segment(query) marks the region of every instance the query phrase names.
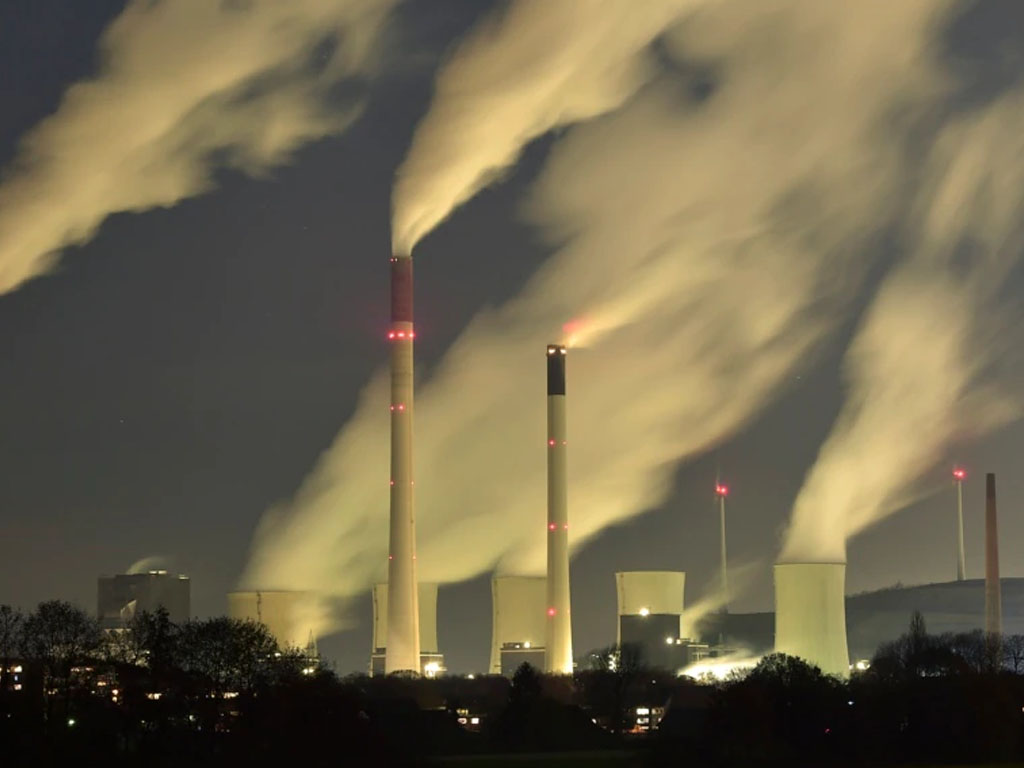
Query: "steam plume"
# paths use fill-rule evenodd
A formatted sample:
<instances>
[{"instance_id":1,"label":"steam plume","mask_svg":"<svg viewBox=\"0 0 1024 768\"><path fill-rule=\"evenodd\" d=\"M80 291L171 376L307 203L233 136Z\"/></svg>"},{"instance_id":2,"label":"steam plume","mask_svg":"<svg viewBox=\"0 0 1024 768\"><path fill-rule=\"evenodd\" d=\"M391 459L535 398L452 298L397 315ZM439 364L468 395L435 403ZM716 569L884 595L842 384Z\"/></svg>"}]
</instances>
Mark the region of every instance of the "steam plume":
<instances>
[{"instance_id":1,"label":"steam plume","mask_svg":"<svg viewBox=\"0 0 1024 768\"><path fill-rule=\"evenodd\" d=\"M60 249L90 240L107 215L170 205L211 188L214 169L227 166L255 174L284 161L300 145L342 129L356 114L355 107L329 107L330 88L343 79L366 71L376 35L393 0L249 0L231 2L207 0L132 0L101 37L102 62L97 76L69 87L58 110L24 137L17 161L0 187L0 294L16 289L23 282L50 269Z\"/></svg>"},{"instance_id":2,"label":"steam plume","mask_svg":"<svg viewBox=\"0 0 1024 768\"><path fill-rule=\"evenodd\" d=\"M648 46L695 0L638 0L626 3L615 0L518 0L501 15L490 20L463 42L437 78L434 104L417 129L409 154L398 172L393 201L393 246L396 253L409 254L415 244L474 194L515 163L526 144L554 128L594 117L618 107L654 73Z\"/></svg>"},{"instance_id":3,"label":"steam plume","mask_svg":"<svg viewBox=\"0 0 1024 768\"><path fill-rule=\"evenodd\" d=\"M131 564L125 572L127 574L135 574L144 573L154 569L166 568L169 558L164 555L149 555L140 559Z\"/></svg>"},{"instance_id":4,"label":"steam plume","mask_svg":"<svg viewBox=\"0 0 1024 768\"><path fill-rule=\"evenodd\" d=\"M1024 197L1024 90L1017 90L985 110L951 122L936 139L907 236L912 256L888 276L865 318L845 360L850 394L798 497L781 559L844 561L846 540L912 500L923 491L920 480L944 457L954 441L986 433L1018 416L1019 398L1008 396L1006 355L1016 342L1013 315L999 291L1009 271L1020 260L1022 227L1019 222Z\"/></svg>"},{"instance_id":5,"label":"steam plume","mask_svg":"<svg viewBox=\"0 0 1024 768\"><path fill-rule=\"evenodd\" d=\"M528 204L532 219L560 248L514 300L473 320L417 395L418 563L424 580L452 583L491 569L541 572L544 549L543 348L567 318L580 318L571 335L592 346L574 354L570 374L572 545L578 546L604 527L647 510L665 499L677 464L735 432L783 388L795 369L844 316L869 264L864 242L888 223L907 170L898 139L942 93L929 46L938 23L933 2L834 4L777 0L771 3L711 2L671 30L664 46L669 65L619 109L574 128L558 144ZM260 524L245 581L284 588L321 588L344 598L365 591L386 565L387 459L387 387L379 375L365 389L356 413L291 503L274 510ZM474 187L425 186L414 194L404 179L396 210L418 212L397 222L399 241L409 246L422 231L420 213L442 199L441 216ZM508 72L527 55L497 27L489 29L491 50L508 51ZM520 130L515 141L499 134L502 162L510 162L529 136ZM550 4L523 3L511 12L546 22ZM694 71L713 70L715 87L697 99ZM543 114L571 114L546 99L523 99L519 105L539 104ZM464 91L449 81L433 109L444 115L446 95ZM474 155L481 137L463 146Z\"/></svg>"}]
</instances>

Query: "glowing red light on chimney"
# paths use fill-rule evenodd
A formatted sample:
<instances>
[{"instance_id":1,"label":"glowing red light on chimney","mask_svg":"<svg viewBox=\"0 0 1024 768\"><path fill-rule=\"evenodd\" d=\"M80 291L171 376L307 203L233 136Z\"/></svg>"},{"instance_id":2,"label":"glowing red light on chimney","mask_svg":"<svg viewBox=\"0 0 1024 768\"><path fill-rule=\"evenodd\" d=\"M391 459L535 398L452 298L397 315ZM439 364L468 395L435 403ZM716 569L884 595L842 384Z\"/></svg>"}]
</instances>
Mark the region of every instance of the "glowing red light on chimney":
<instances>
[{"instance_id":1,"label":"glowing red light on chimney","mask_svg":"<svg viewBox=\"0 0 1024 768\"><path fill-rule=\"evenodd\" d=\"M721 484L716 484L715 491L718 496L725 497L728 495L729 491L728 486Z\"/></svg>"},{"instance_id":2,"label":"glowing red light on chimney","mask_svg":"<svg viewBox=\"0 0 1024 768\"><path fill-rule=\"evenodd\" d=\"M554 446L556 442L554 439L549 439L548 441L548 445L550 446Z\"/></svg>"},{"instance_id":3,"label":"glowing red light on chimney","mask_svg":"<svg viewBox=\"0 0 1024 768\"><path fill-rule=\"evenodd\" d=\"M396 332L392 331L388 333L388 339L394 339L395 337L395 333Z\"/></svg>"},{"instance_id":4,"label":"glowing red light on chimney","mask_svg":"<svg viewBox=\"0 0 1024 768\"><path fill-rule=\"evenodd\" d=\"M552 617L556 615L556 609L553 607L549 607L547 610L547 616Z\"/></svg>"},{"instance_id":5,"label":"glowing red light on chimney","mask_svg":"<svg viewBox=\"0 0 1024 768\"><path fill-rule=\"evenodd\" d=\"M550 531L554 531L557 527L555 523L549 523L548 528Z\"/></svg>"},{"instance_id":6,"label":"glowing red light on chimney","mask_svg":"<svg viewBox=\"0 0 1024 768\"><path fill-rule=\"evenodd\" d=\"M966 478L966 473L964 469L960 468L955 468L953 471L954 478L958 480L962 480Z\"/></svg>"}]
</instances>

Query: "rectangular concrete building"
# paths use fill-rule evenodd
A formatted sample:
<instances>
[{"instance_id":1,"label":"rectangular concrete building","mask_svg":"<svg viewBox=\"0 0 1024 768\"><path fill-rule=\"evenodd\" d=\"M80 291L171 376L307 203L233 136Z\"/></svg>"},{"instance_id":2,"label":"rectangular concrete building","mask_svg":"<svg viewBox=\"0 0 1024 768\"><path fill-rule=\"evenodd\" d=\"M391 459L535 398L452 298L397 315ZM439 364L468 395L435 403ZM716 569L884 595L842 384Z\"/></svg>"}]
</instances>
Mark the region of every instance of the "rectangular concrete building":
<instances>
[{"instance_id":1,"label":"rectangular concrete building","mask_svg":"<svg viewBox=\"0 0 1024 768\"><path fill-rule=\"evenodd\" d=\"M123 629L137 615L143 612L153 613L160 607L166 609L172 622L181 623L190 620L190 578L184 575L173 575L164 570L153 570L141 573L98 577L97 615L102 629Z\"/></svg>"}]
</instances>

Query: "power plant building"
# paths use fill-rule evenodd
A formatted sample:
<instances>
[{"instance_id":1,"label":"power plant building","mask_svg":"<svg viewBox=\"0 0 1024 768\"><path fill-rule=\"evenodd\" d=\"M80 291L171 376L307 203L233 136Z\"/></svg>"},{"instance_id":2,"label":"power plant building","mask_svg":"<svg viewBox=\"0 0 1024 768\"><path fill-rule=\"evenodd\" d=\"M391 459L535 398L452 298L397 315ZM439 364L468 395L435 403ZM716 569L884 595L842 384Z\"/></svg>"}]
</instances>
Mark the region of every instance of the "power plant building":
<instances>
[{"instance_id":1,"label":"power plant building","mask_svg":"<svg viewBox=\"0 0 1024 768\"><path fill-rule=\"evenodd\" d=\"M640 650L644 662L653 667L676 670L698 660L707 653L707 646L690 641L684 632L683 621L685 573L673 571L632 571L615 573L618 609L617 642L619 646L632 646Z\"/></svg>"},{"instance_id":2,"label":"power plant building","mask_svg":"<svg viewBox=\"0 0 1024 768\"><path fill-rule=\"evenodd\" d=\"M492 641L489 671L493 674L499 674L511 677L524 662L539 670L544 669L545 649L547 591L546 578L542 576L503 576L492 578Z\"/></svg>"},{"instance_id":3,"label":"power plant building","mask_svg":"<svg viewBox=\"0 0 1024 768\"><path fill-rule=\"evenodd\" d=\"M443 654L440 653L437 636L437 609L438 583L419 583L417 599L420 646L420 659L417 671L425 676L432 677L445 671ZM389 585L385 583L375 584L372 592L373 604L373 635L370 668L371 676L384 675L387 671L386 665L389 618Z\"/></svg>"},{"instance_id":4,"label":"power plant building","mask_svg":"<svg viewBox=\"0 0 1024 768\"><path fill-rule=\"evenodd\" d=\"M228 594L228 615L234 619L255 621L264 624L281 648L306 650L312 655L315 651L316 639L313 620L314 610L309 593L301 591L269 590L265 591L241 591Z\"/></svg>"},{"instance_id":5,"label":"power plant building","mask_svg":"<svg viewBox=\"0 0 1024 768\"><path fill-rule=\"evenodd\" d=\"M97 615L102 629L124 629L135 616L144 612L154 613L161 607L167 611L172 622L181 623L190 620L190 578L184 575L171 575L165 570L151 570L147 572L98 577Z\"/></svg>"}]
</instances>

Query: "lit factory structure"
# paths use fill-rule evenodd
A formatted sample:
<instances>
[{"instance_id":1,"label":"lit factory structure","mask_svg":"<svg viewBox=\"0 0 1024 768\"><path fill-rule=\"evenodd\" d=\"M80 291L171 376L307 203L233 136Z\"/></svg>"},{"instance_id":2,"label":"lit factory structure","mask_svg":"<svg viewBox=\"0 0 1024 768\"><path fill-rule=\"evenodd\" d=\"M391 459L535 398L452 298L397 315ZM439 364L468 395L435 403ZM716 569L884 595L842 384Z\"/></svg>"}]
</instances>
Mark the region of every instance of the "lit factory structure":
<instances>
[{"instance_id":1,"label":"lit factory structure","mask_svg":"<svg viewBox=\"0 0 1024 768\"><path fill-rule=\"evenodd\" d=\"M849 656L847 642L845 596L845 563L781 563L774 566L775 594L775 651L796 656L818 666L825 673L845 677L849 675Z\"/></svg>"},{"instance_id":2,"label":"lit factory structure","mask_svg":"<svg viewBox=\"0 0 1024 768\"><path fill-rule=\"evenodd\" d=\"M236 591L228 594L228 616L233 619L254 621L264 624L281 648L305 650L309 656L316 656L316 636L313 628L311 596L303 591L271 590L267 591Z\"/></svg>"},{"instance_id":3,"label":"lit factory structure","mask_svg":"<svg viewBox=\"0 0 1024 768\"><path fill-rule=\"evenodd\" d=\"M548 494L547 545L547 630L545 638L545 657L544 670L549 673L572 674L573 668L568 537L569 529L567 495L566 363L566 348L562 345L547 345L547 472Z\"/></svg>"},{"instance_id":4,"label":"lit factory structure","mask_svg":"<svg viewBox=\"0 0 1024 768\"><path fill-rule=\"evenodd\" d=\"M489 669L490 673L511 676L522 663L528 663L536 669L544 668L546 631L547 579L541 576L497 576L492 579L492 640Z\"/></svg>"},{"instance_id":5,"label":"lit factory structure","mask_svg":"<svg viewBox=\"0 0 1024 768\"><path fill-rule=\"evenodd\" d=\"M445 671L444 658L438 649L437 630L437 607L438 583L419 583L417 593L418 619L417 623L419 635L420 655L416 668L429 678ZM373 634L370 667L371 676L386 674L387 643L391 637L389 630L390 618L389 595L390 589L387 583L374 584L372 595L373 603Z\"/></svg>"},{"instance_id":6,"label":"lit factory structure","mask_svg":"<svg viewBox=\"0 0 1024 768\"><path fill-rule=\"evenodd\" d=\"M391 399L390 406L391 440L390 502L388 573L387 630L385 668L387 673L402 671L420 672L420 638L416 567L416 550L413 487L413 345L415 335L413 321L413 267L411 255L391 257L391 325L388 335L391 346Z\"/></svg>"},{"instance_id":7,"label":"lit factory structure","mask_svg":"<svg viewBox=\"0 0 1024 768\"><path fill-rule=\"evenodd\" d=\"M710 652L708 646L688 639L683 624L685 573L674 571L632 571L615 573L618 613L616 642L620 646L632 646L640 649L645 663L658 668L677 670L702 659Z\"/></svg>"},{"instance_id":8,"label":"lit factory structure","mask_svg":"<svg viewBox=\"0 0 1024 768\"><path fill-rule=\"evenodd\" d=\"M97 593L97 615L102 629L123 629L136 615L146 612L152 613L161 608L167 610L171 622L180 623L190 619L190 578L184 575L171 575L165 570L151 570L140 573L133 573L99 577Z\"/></svg>"}]
</instances>

